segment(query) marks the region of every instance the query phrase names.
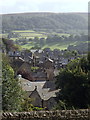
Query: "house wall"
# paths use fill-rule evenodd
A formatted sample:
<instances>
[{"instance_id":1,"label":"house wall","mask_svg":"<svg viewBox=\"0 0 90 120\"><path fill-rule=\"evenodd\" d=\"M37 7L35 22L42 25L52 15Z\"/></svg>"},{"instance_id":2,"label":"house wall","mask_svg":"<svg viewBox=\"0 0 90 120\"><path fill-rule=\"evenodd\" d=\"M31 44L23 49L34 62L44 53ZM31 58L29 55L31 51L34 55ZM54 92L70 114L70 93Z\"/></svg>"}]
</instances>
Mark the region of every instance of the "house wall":
<instances>
[{"instance_id":1,"label":"house wall","mask_svg":"<svg viewBox=\"0 0 90 120\"><path fill-rule=\"evenodd\" d=\"M47 61L46 60L45 65L44 67L48 69L51 68L53 68L53 63L49 61Z\"/></svg>"},{"instance_id":2,"label":"house wall","mask_svg":"<svg viewBox=\"0 0 90 120\"><path fill-rule=\"evenodd\" d=\"M42 101L40 97L37 93L36 91L34 92L32 92L34 93L30 95L30 97L32 100L32 102L31 102L34 106L38 107L42 107Z\"/></svg>"},{"instance_id":3,"label":"house wall","mask_svg":"<svg viewBox=\"0 0 90 120\"><path fill-rule=\"evenodd\" d=\"M35 76L34 81L38 81L38 80L42 81L46 81L48 79L44 77L39 78L41 77L36 78Z\"/></svg>"},{"instance_id":4,"label":"house wall","mask_svg":"<svg viewBox=\"0 0 90 120\"><path fill-rule=\"evenodd\" d=\"M46 69L47 77L48 80L53 80L54 76L54 69L53 69L49 68L51 69Z\"/></svg>"}]
</instances>

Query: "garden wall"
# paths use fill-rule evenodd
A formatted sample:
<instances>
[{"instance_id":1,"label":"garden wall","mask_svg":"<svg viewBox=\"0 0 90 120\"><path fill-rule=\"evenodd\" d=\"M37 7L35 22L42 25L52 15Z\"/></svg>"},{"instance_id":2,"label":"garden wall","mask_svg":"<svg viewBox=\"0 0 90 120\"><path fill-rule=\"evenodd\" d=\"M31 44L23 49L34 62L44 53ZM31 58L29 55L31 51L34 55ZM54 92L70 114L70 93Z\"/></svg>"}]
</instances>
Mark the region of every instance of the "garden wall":
<instances>
[{"instance_id":1,"label":"garden wall","mask_svg":"<svg viewBox=\"0 0 90 120\"><path fill-rule=\"evenodd\" d=\"M38 111L24 112L14 112L12 113L8 112L2 113L2 120L90 120L90 110L88 109L81 109L79 110L67 110L53 111Z\"/></svg>"}]
</instances>

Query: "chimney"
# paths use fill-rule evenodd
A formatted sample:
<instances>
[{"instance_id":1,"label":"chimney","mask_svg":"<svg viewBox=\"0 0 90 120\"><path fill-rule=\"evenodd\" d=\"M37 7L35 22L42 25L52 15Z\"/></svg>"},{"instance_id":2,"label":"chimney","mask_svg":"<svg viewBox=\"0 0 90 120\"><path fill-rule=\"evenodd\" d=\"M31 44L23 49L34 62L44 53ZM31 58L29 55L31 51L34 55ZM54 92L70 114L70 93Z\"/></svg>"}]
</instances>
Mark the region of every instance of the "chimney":
<instances>
[{"instance_id":1,"label":"chimney","mask_svg":"<svg viewBox=\"0 0 90 120\"><path fill-rule=\"evenodd\" d=\"M37 91L37 86L35 86L35 90Z\"/></svg>"}]
</instances>

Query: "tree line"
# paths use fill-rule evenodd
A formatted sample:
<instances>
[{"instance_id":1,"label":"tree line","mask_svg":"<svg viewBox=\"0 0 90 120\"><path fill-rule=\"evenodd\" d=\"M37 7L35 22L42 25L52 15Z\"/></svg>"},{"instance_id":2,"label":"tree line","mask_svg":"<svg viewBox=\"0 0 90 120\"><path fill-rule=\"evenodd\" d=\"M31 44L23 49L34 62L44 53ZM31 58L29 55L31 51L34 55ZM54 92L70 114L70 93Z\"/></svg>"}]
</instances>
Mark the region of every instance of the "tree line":
<instances>
[{"instance_id":1,"label":"tree line","mask_svg":"<svg viewBox=\"0 0 90 120\"><path fill-rule=\"evenodd\" d=\"M87 57L79 58L81 59L76 59L72 61L68 64L66 68L62 69L61 68L59 75L55 78L57 79L56 84L57 84L57 88L61 89L60 90L59 94L57 94L57 99L58 103L56 107L56 109L82 109L86 108L84 109L90 108L90 52L89 52Z\"/></svg>"}]
</instances>

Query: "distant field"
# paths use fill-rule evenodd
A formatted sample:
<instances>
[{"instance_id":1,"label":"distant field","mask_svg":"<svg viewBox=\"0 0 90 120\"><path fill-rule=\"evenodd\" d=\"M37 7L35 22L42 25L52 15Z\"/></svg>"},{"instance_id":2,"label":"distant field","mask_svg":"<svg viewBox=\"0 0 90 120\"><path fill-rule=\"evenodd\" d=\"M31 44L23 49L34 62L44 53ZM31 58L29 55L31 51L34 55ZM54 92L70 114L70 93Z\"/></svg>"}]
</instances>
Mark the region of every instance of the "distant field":
<instances>
[{"instance_id":1,"label":"distant field","mask_svg":"<svg viewBox=\"0 0 90 120\"><path fill-rule=\"evenodd\" d=\"M43 46L42 49L46 48L50 48L51 50L56 49L64 50L65 49L68 47L68 43L67 45L57 45L59 44L51 45L47 44ZM23 48L30 49L35 46L33 45L28 44L20 46Z\"/></svg>"},{"instance_id":2,"label":"distant field","mask_svg":"<svg viewBox=\"0 0 90 120\"><path fill-rule=\"evenodd\" d=\"M32 30L15 30L10 32L17 33L18 33L19 37L18 38L16 37L9 38L11 39L15 41L15 40L25 38L29 39L30 38L36 38L34 37L43 38L47 38L47 36L51 35L49 36L54 35L64 36L68 36L71 34L63 33L58 33L54 32L50 33L52 32L48 33L50 32L38 31L39 32ZM0 39L3 35L3 37L7 37L8 35L8 33L4 34L0 34Z\"/></svg>"},{"instance_id":3,"label":"distant field","mask_svg":"<svg viewBox=\"0 0 90 120\"><path fill-rule=\"evenodd\" d=\"M51 45L45 45L42 49L46 48L50 48L51 50L56 49L64 50L65 49L69 46L67 45L60 45L57 44L53 45L49 46Z\"/></svg>"},{"instance_id":4,"label":"distant field","mask_svg":"<svg viewBox=\"0 0 90 120\"><path fill-rule=\"evenodd\" d=\"M67 41L69 42L57 43L49 43L43 46L42 45L42 49L46 48L50 48L51 50L56 49L60 49L61 50L68 49L66 48L70 45L76 45L80 43L78 41L74 42L71 42ZM35 46L35 43L29 43L24 45L20 46L23 48L29 49Z\"/></svg>"},{"instance_id":5,"label":"distant field","mask_svg":"<svg viewBox=\"0 0 90 120\"><path fill-rule=\"evenodd\" d=\"M0 34L0 38L2 38L2 34Z\"/></svg>"},{"instance_id":6,"label":"distant field","mask_svg":"<svg viewBox=\"0 0 90 120\"><path fill-rule=\"evenodd\" d=\"M40 38L46 38L49 34L50 36L53 35L65 36L69 36L71 34L63 33L57 33L55 32L49 33L41 31L39 32L31 30L20 30L16 31L12 31L12 32L17 33L21 36L19 38L28 38L26 39L31 38L37 37ZM59 49L65 49L69 46L67 45L70 45L70 43L61 43L63 44L59 43L57 44L56 42L55 44L53 43L54 44L50 43L45 45L42 47L42 49L48 47L52 49L52 50L56 48ZM23 48L29 49L35 46L35 43L31 42L33 43L28 43L24 45L21 45L22 49ZM18 38L11 38L13 40L18 40Z\"/></svg>"},{"instance_id":7,"label":"distant field","mask_svg":"<svg viewBox=\"0 0 90 120\"><path fill-rule=\"evenodd\" d=\"M19 37L13 38L9 38L14 41L21 39L20 40L26 39L24 38L30 39L28 38L32 38L32 39L36 37L41 38L47 38L48 35L52 36L53 35L66 36L66 37L70 36L70 34L64 33L58 33L54 32L48 33L49 32L37 31L39 32L32 30L16 30L18 31L13 31L11 32L18 33ZM57 49L58 49L62 50L67 49L68 46L71 45L76 45L80 44L80 41L77 41L73 42L75 41L69 42L71 41L64 41L66 42L62 41L64 42L52 43L44 44L46 45L42 46L42 49L47 48L53 49L52 50L56 48ZM29 49L37 45L36 43L32 41L33 42L27 41L27 44L23 45L21 45L21 48L24 48ZM6 34L0 34L0 37L2 37L2 35L5 37L8 35L7 32Z\"/></svg>"},{"instance_id":8,"label":"distant field","mask_svg":"<svg viewBox=\"0 0 90 120\"><path fill-rule=\"evenodd\" d=\"M18 33L27 32L36 32L32 30L16 30L11 32L20 32Z\"/></svg>"},{"instance_id":9,"label":"distant field","mask_svg":"<svg viewBox=\"0 0 90 120\"><path fill-rule=\"evenodd\" d=\"M25 45L21 45L21 48L30 49L35 46L33 45L27 44Z\"/></svg>"},{"instance_id":10,"label":"distant field","mask_svg":"<svg viewBox=\"0 0 90 120\"><path fill-rule=\"evenodd\" d=\"M42 47L44 48L41 49L45 48L49 48L53 50L54 49L58 49L62 50L67 49L68 46L71 45L75 45L79 43L77 42L71 42L67 41L69 42L58 43L54 44L48 44Z\"/></svg>"},{"instance_id":11,"label":"distant field","mask_svg":"<svg viewBox=\"0 0 90 120\"><path fill-rule=\"evenodd\" d=\"M36 37L47 37L45 35L38 33L27 33L23 32L25 33L21 33L19 34L23 37L31 37L29 38Z\"/></svg>"},{"instance_id":12,"label":"distant field","mask_svg":"<svg viewBox=\"0 0 90 120\"><path fill-rule=\"evenodd\" d=\"M17 33L21 36L20 37L32 38L36 37L41 38L41 37L46 38L48 36L44 33L46 32L41 31L43 32L39 32L31 30L16 30L18 31L13 31L11 32Z\"/></svg>"},{"instance_id":13,"label":"distant field","mask_svg":"<svg viewBox=\"0 0 90 120\"><path fill-rule=\"evenodd\" d=\"M67 33L56 33L54 32L50 34L54 35L65 36L67 37L71 35Z\"/></svg>"},{"instance_id":14,"label":"distant field","mask_svg":"<svg viewBox=\"0 0 90 120\"><path fill-rule=\"evenodd\" d=\"M8 34L0 34L0 38L5 37L6 38Z\"/></svg>"},{"instance_id":15,"label":"distant field","mask_svg":"<svg viewBox=\"0 0 90 120\"><path fill-rule=\"evenodd\" d=\"M29 37L30 38L37 37L41 38L41 37L45 38L49 35L56 35L56 34L60 36L69 36L71 34L63 33L58 33L54 32L50 33L41 31L39 32L31 30L16 30L18 31L13 31L11 32L17 33L22 37L27 37L25 38Z\"/></svg>"}]
</instances>

